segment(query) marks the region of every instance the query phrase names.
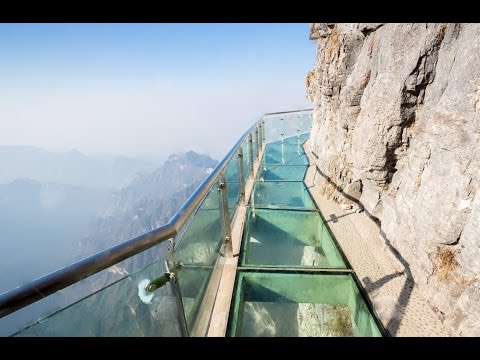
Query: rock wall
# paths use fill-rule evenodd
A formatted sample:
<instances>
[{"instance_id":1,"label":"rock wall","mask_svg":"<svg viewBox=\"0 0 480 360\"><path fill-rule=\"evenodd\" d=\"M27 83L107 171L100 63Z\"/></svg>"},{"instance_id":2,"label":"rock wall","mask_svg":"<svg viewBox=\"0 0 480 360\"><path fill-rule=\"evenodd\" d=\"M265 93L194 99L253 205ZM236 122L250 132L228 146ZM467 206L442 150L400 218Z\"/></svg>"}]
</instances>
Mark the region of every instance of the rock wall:
<instances>
[{"instance_id":1,"label":"rock wall","mask_svg":"<svg viewBox=\"0 0 480 360\"><path fill-rule=\"evenodd\" d=\"M326 195L335 200L361 209L378 222L382 239L395 248L400 258L409 268L415 282L452 335L480 335L480 181L480 24L312 24L310 37L318 42L316 67L306 77L307 97L314 103L314 120L310 139L322 180L319 184Z\"/></svg>"}]
</instances>

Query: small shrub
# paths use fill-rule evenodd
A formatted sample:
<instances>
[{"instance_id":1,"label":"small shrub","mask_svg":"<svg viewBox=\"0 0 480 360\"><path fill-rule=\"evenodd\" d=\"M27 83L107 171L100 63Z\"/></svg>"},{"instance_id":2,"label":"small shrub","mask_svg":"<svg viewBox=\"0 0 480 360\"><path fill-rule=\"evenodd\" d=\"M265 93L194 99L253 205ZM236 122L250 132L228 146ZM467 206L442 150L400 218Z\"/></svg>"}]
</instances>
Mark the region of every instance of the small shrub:
<instances>
[{"instance_id":1,"label":"small shrub","mask_svg":"<svg viewBox=\"0 0 480 360\"><path fill-rule=\"evenodd\" d=\"M442 248L437 252L435 257L436 263L435 269L437 273L437 278L440 283L446 281L459 265L455 258L458 252L458 251L454 250L450 248Z\"/></svg>"}]
</instances>

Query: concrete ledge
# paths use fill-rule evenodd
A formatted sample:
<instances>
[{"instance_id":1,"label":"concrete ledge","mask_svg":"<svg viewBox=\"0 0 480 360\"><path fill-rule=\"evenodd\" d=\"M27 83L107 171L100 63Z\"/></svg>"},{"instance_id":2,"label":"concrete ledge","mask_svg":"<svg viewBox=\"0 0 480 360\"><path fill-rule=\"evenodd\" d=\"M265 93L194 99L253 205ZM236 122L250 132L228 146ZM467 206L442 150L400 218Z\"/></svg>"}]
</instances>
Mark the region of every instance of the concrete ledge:
<instances>
[{"instance_id":1,"label":"concrete ledge","mask_svg":"<svg viewBox=\"0 0 480 360\"><path fill-rule=\"evenodd\" d=\"M229 312L233 293L240 250L247 208L247 204L254 187L254 183L265 148L265 144L259 152L258 160L255 160L253 176L249 178L245 186L245 200L238 207L232 228L232 243L234 258L225 258L225 262L223 268L219 285L208 330L207 337L225 337L227 328Z\"/></svg>"}]
</instances>

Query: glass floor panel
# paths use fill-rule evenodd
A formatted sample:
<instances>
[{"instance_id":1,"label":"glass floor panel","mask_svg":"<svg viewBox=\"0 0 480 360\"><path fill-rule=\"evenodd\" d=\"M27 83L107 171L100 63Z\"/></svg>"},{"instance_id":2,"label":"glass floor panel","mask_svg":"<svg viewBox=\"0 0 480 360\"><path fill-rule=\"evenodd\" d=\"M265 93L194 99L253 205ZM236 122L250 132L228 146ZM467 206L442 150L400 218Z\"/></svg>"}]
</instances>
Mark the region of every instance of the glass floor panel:
<instances>
[{"instance_id":1,"label":"glass floor panel","mask_svg":"<svg viewBox=\"0 0 480 360\"><path fill-rule=\"evenodd\" d=\"M266 155L279 156L283 154L292 154L301 155L305 153L302 144L285 144L283 145L275 143L276 144L270 144L266 146L265 153Z\"/></svg>"},{"instance_id":2,"label":"glass floor panel","mask_svg":"<svg viewBox=\"0 0 480 360\"><path fill-rule=\"evenodd\" d=\"M253 197L254 202L252 206L256 207L304 209L315 210L316 208L312 200L308 191L303 182L256 182L255 185Z\"/></svg>"},{"instance_id":3,"label":"glass floor panel","mask_svg":"<svg viewBox=\"0 0 480 360\"><path fill-rule=\"evenodd\" d=\"M300 154L294 153L284 153L283 155L280 153L269 153L271 154L265 154L264 160L266 164L292 165L309 165L308 159L304 153Z\"/></svg>"},{"instance_id":4,"label":"glass floor panel","mask_svg":"<svg viewBox=\"0 0 480 360\"><path fill-rule=\"evenodd\" d=\"M273 271L239 271L235 291L228 332L230 336L316 336L342 336L346 337L357 336L382 336L351 275L323 274L304 274Z\"/></svg>"},{"instance_id":5,"label":"glass floor panel","mask_svg":"<svg viewBox=\"0 0 480 360\"><path fill-rule=\"evenodd\" d=\"M313 211L255 209L257 210L248 212L247 217L245 236L242 243L241 265L298 267L337 268L347 268L331 236L318 213Z\"/></svg>"},{"instance_id":6,"label":"glass floor panel","mask_svg":"<svg viewBox=\"0 0 480 360\"><path fill-rule=\"evenodd\" d=\"M263 178L263 180L268 181L283 181L281 180L290 181L303 181L306 172L308 167L303 165L295 166L290 166L272 165L263 164L263 166L260 170L259 174L259 178Z\"/></svg>"}]
</instances>

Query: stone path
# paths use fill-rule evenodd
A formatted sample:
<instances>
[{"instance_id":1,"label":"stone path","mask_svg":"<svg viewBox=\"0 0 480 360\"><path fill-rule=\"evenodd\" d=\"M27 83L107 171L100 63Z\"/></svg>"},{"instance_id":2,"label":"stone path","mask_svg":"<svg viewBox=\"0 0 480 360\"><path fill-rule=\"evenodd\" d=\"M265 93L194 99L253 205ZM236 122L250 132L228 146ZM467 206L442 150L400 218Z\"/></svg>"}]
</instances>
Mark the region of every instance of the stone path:
<instances>
[{"instance_id":1,"label":"stone path","mask_svg":"<svg viewBox=\"0 0 480 360\"><path fill-rule=\"evenodd\" d=\"M313 198L359 279L363 285L381 322L392 336L449 336L430 305L422 296L409 275L409 270L399 261L395 257L381 238L377 225L363 213L349 212L343 210L339 204L329 200L321 194L320 187L315 183L323 181L316 173L315 165L311 165L308 169L305 179L305 184L309 189ZM303 147L311 164L315 164L315 158L310 149L308 140Z\"/></svg>"}]
</instances>

